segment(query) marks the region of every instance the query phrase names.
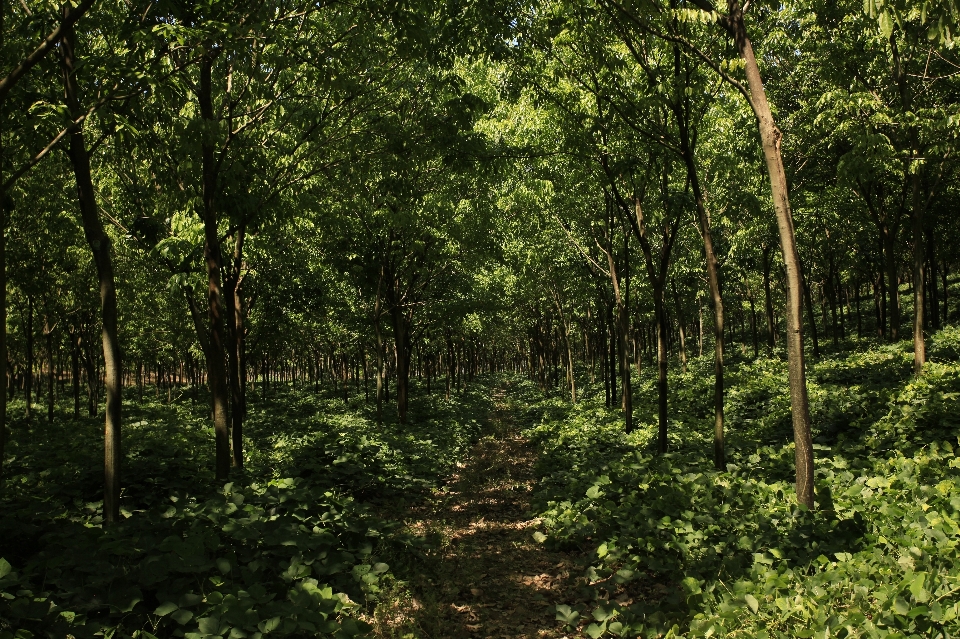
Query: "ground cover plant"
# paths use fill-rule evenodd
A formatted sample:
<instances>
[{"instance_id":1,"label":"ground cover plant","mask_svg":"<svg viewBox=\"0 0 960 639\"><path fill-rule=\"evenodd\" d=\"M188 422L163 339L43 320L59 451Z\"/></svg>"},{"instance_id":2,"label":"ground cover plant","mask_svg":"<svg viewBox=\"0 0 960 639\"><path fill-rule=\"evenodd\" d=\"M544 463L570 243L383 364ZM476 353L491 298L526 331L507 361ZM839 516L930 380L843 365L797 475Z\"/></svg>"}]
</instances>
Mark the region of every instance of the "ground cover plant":
<instances>
[{"instance_id":1,"label":"ground cover plant","mask_svg":"<svg viewBox=\"0 0 960 639\"><path fill-rule=\"evenodd\" d=\"M0 616L8 625L4 636L256 637L261 636L358 636L371 628L361 618L376 603L380 582L391 569L384 559L405 552L416 560L417 544L376 512L382 500L417 499L443 479L481 433L478 416L488 409L481 394L471 393L452 403L439 398L418 412L415 426L398 429L395 423L378 426L367 410L303 390L284 390L266 402L252 404L249 418L250 462L237 480L216 488L209 470L196 463L206 442L201 406L147 401L131 416L137 444L128 448L124 521L103 530L97 483L83 476L98 448L92 419L51 425L20 419L14 427L3 508L0 554ZM32 472L39 457L56 459L54 472ZM67 445L86 427L88 442L79 448Z\"/></svg>"},{"instance_id":2,"label":"ground cover plant","mask_svg":"<svg viewBox=\"0 0 960 639\"><path fill-rule=\"evenodd\" d=\"M956 636L954 562L960 289L960 73L958 0L203 0L0 0L0 570L0 637L378 637L384 639L570 639L571 635Z\"/></svg>"},{"instance_id":3,"label":"ground cover plant","mask_svg":"<svg viewBox=\"0 0 960 639\"><path fill-rule=\"evenodd\" d=\"M727 407L731 425L728 464L723 472L712 468L704 435L710 425L702 398L703 360L691 361L691 371L674 377L677 441L670 454L658 456L651 450L656 431L651 421L628 436L602 405L590 401L542 420L542 406L531 407L529 433L544 451L539 464L543 477L536 503L545 528L539 535L546 545L578 548L591 555L592 596L578 607L561 607L557 617L575 627L583 616L589 636L681 636L951 637L960 629L960 575L957 571L960 499L957 489L960 369L950 350L957 331L952 328L934 343L935 359L921 380L910 377L907 344L844 352L821 360L810 371L811 407L817 425L816 510L811 511L784 498L792 491L789 410L781 379L786 373L783 361L766 359L733 363ZM654 597L644 596L650 581L663 585Z\"/></svg>"}]
</instances>

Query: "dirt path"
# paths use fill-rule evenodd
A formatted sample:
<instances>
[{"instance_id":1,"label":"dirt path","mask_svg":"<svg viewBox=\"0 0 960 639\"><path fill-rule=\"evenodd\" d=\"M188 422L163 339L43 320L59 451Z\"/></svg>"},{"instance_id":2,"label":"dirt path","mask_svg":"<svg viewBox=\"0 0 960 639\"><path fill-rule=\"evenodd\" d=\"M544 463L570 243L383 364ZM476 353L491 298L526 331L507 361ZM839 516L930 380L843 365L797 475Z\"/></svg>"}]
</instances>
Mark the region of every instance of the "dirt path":
<instances>
[{"instance_id":1,"label":"dirt path","mask_svg":"<svg viewBox=\"0 0 960 639\"><path fill-rule=\"evenodd\" d=\"M532 538L539 522L530 516L529 503L534 484L535 452L530 444L512 430L511 413L501 393L495 396L497 409L492 416L492 433L480 440L464 466L431 501L408 512L406 520L411 533L438 540L429 563L433 566L409 580L409 590L378 614L377 634L382 637L409 639L458 639L465 638L558 639L565 636L561 625L555 619L555 605L577 600L581 573L568 553L550 552Z\"/></svg>"}]
</instances>

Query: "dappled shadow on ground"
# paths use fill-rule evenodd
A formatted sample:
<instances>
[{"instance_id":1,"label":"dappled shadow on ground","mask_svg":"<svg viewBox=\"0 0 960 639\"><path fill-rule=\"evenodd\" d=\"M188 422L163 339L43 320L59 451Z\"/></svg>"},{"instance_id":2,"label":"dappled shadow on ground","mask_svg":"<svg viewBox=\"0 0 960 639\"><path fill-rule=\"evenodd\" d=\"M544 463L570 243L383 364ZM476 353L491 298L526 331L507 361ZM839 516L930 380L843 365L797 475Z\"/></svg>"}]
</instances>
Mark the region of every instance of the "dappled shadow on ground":
<instances>
[{"instance_id":1,"label":"dappled shadow on ground","mask_svg":"<svg viewBox=\"0 0 960 639\"><path fill-rule=\"evenodd\" d=\"M432 540L424 562L402 576L410 586L406 596L384 604L378 612L377 631L381 637L415 637L422 639L489 637L517 639L543 639L564 637L563 625L556 621L556 605L578 599L585 582L581 577L584 568L575 553L548 551L532 537L540 522L529 514L529 500L533 488L535 453L532 445L510 431L510 413L501 405L492 415L492 434L482 438L467 461L435 497L409 510L404 516L411 533Z\"/></svg>"}]
</instances>

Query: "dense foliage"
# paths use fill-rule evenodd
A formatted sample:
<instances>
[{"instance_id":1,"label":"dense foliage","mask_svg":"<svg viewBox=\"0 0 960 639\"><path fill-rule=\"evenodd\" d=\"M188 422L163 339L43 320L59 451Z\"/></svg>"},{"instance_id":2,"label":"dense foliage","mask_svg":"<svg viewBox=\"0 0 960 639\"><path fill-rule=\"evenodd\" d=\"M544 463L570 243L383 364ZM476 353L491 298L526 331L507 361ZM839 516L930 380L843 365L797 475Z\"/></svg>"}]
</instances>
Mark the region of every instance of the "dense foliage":
<instances>
[{"instance_id":1,"label":"dense foliage","mask_svg":"<svg viewBox=\"0 0 960 639\"><path fill-rule=\"evenodd\" d=\"M538 503L549 548L590 555L591 604L562 604L557 619L590 635L656 633L952 636L957 633L955 464L958 334L960 69L957 0L633 0L189 1L0 0L0 418L0 636L354 636L369 632L382 591L429 554L399 521L468 459L499 393L529 406L525 434L541 452Z\"/></svg>"},{"instance_id":2,"label":"dense foliage","mask_svg":"<svg viewBox=\"0 0 960 639\"><path fill-rule=\"evenodd\" d=\"M626 437L598 402L584 402L574 409L553 402L529 408L530 432L543 449L540 512L546 533L538 536L546 544L582 548L593 556L589 573L594 593L585 606L560 609L557 618L575 627L584 616L589 636L658 636L673 628L677 636L861 637L952 637L960 626L957 561L960 513L957 401L960 396L960 369L949 353L958 334L953 327L934 342L934 353L953 361L932 366L922 381L909 378L910 357L905 344L849 352L821 361L811 372L811 397L817 425L817 511L789 503L792 446L789 441L789 405L783 391L784 363L767 359L734 363L728 405L731 416L730 457L725 472L712 469L705 456L702 386L701 360L695 360L691 372L676 376L677 400L689 408L679 412L677 450L665 456L652 455L653 422ZM644 585L665 580L667 587L644 597Z\"/></svg>"}]
</instances>

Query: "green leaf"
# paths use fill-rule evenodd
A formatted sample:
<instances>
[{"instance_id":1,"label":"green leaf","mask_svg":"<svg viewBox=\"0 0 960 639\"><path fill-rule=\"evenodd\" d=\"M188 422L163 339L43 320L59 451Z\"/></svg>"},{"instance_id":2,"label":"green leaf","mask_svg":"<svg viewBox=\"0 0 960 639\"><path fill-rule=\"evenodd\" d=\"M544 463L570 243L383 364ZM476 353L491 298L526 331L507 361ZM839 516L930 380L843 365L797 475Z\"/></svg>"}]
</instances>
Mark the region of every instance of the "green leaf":
<instances>
[{"instance_id":1,"label":"green leaf","mask_svg":"<svg viewBox=\"0 0 960 639\"><path fill-rule=\"evenodd\" d=\"M595 499L602 495L602 491L600 489L598 485L592 485L586 492L586 496L592 499Z\"/></svg>"},{"instance_id":2,"label":"green leaf","mask_svg":"<svg viewBox=\"0 0 960 639\"><path fill-rule=\"evenodd\" d=\"M216 563L218 568L222 574L228 574L231 570L231 566L230 562L226 559L222 558L217 558Z\"/></svg>"},{"instance_id":3,"label":"green leaf","mask_svg":"<svg viewBox=\"0 0 960 639\"><path fill-rule=\"evenodd\" d=\"M545 534L539 531L535 531L532 536L535 541L539 543L542 543L546 541L547 537Z\"/></svg>"},{"instance_id":4,"label":"green leaf","mask_svg":"<svg viewBox=\"0 0 960 639\"><path fill-rule=\"evenodd\" d=\"M597 639L603 635L606 630L606 621L598 625L593 623L588 626L585 631L587 635L591 637L591 639Z\"/></svg>"},{"instance_id":5,"label":"green leaf","mask_svg":"<svg viewBox=\"0 0 960 639\"><path fill-rule=\"evenodd\" d=\"M749 594L745 594L744 598L748 606L753 613L757 615L759 607L759 602L753 595L748 593Z\"/></svg>"},{"instance_id":6,"label":"green leaf","mask_svg":"<svg viewBox=\"0 0 960 639\"><path fill-rule=\"evenodd\" d=\"M577 623L580 616L579 612L571 609L568 605L562 604L556 606L556 619L563 622L567 625L571 626Z\"/></svg>"},{"instance_id":7,"label":"green leaf","mask_svg":"<svg viewBox=\"0 0 960 639\"><path fill-rule=\"evenodd\" d=\"M171 618L175 620L178 624L183 625L190 621L193 617L193 613L188 610L180 609L170 614Z\"/></svg>"},{"instance_id":8,"label":"green leaf","mask_svg":"<svg viewBox=\"0 0 960 639\"><path fill-rule=\"evenodd\" d=\"M924 587L926 573L917 573L913 579L909 587L910 590L915 600L922 603L929 600L929 593Z\"/></svg>"},{"instance_id":9,"label":"green leaf","mask_svg":"<svg viewBox=\"0 0 960 639\"><path fill-rule=\"evenodd\" d=\"M274 617L267 620L263 621L258 624L258 628L262 633L267 634L271 632L276 629L280 625L281 621L281 617Z\"/></svg>"},{"instance_id":10,"label":"green leaf","mask_svg":"<svg viewBox=\"0 0 960 639\"><path fill-rule=\"evenodd\" d=\"M0 557L0 578L2 578L9 574L12 570L11 564L4 559L5 558Z\"/></svg>"},{"instance_id":11,"label":"green leaf","mask_svg":"<svg viewBox=\"0 0 960 639\"><path fill-rule=\"evenodd\" d=\"M893 604L893 608L896 614L900 615L905 616L909 613L910 609L909 605L903 598L898 596L894 599Z\"/></svg>"},{"instance_id":12,"label":"green leaf","mask_svg":"<svg viewBox=\"0 0 960 639\"><path fill-rule=\"evenodd\" d=\"M171 602L166 602L157 607L157 608L154 612L155 615L161 616L165 616L179 609L179 608L175 603Z\"/></svg>"}]
</instances>

